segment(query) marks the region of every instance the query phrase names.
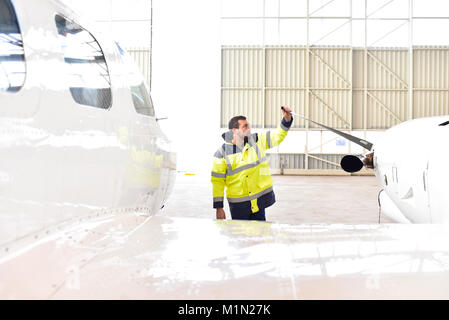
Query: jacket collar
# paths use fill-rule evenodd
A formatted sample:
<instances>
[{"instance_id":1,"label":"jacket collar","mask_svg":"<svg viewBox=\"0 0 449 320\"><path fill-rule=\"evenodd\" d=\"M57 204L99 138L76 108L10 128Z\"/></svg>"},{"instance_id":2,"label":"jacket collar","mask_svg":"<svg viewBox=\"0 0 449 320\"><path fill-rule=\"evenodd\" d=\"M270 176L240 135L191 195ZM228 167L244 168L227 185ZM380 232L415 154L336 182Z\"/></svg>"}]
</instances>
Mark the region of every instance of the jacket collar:
<instances>
[{"instance_id":1,"label":"jacket collar","mask_svg":"<svg viewBox=\"0 0 449 320\"><path fill-rule=\"evenodd\" d=\"M232 143L233 138L233 134L232 130L230 130L225 132L222 134L222 138L226 141L224 142Z\"/></svg>"},{"instance_id":2,"label":"jacket collar","mask_svg":"<svg viewBox=\"0 0 449 320\"><path fill-rule=\"evenodd\" d=\"M222 138L225 140L226 144L234 146L234 154L236 149L240 151L242 151L245 145L249 143L251 145L249 142L249 138L247 137L244 138L244 143L242 147L240 147L236 145L232 142L234 135L231 129L228 131L222 134Z\"/></svg>"}]
</instances>

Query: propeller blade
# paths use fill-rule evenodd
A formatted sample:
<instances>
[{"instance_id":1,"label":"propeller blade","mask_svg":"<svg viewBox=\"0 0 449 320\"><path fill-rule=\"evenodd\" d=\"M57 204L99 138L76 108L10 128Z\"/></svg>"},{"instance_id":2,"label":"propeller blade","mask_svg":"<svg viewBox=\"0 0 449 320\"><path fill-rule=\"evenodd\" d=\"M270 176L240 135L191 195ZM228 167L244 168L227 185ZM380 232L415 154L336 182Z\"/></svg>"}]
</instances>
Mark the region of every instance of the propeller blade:
<instances>
[{"instance_id":1,"label":"propeller blade","mask_svg":"<svg viewBox=\"0 0 449 320\"><path fill-rule=\"evenodd\" d=\"M346 133L340 131L330 127L328 127L324 125L309 119L299 114L292 112L290 112L291 114L299 117L303 119L311 122L322 127L339 135L359 145L368 150L372 150L373 144L365 140ZM282 110L285 111L284 107L281 107Z\"/></svg>"}]
</instances>

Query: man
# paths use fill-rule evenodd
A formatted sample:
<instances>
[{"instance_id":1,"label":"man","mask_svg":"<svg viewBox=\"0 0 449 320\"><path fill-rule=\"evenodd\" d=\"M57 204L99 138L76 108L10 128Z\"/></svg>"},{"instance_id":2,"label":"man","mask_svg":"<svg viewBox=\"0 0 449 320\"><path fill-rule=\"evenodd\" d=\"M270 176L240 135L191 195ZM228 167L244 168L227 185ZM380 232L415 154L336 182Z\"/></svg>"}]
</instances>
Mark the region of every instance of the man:
<instances>
[{"instance_id":1,"label":"man","mask_svg":"<svg viewBox=\"0 0 449 320\"><path fill-rule=\"evenodd\" d=\"M245 220L266 220L265 209L275 203L275 197L272 186L273 184L268 163L265 155L265 151L280 144L284 140L293 121L290 108L283 107L283 118L279 127L275 130L259 134L251 134L250 125L244 116L233 117L229 122L229 131L222 135L225 142L214 155L211 177L213 188L213 206L216 210L216 219L227 219L223 207L225 186L232 219Z\"/></svg>"}]
</instances>

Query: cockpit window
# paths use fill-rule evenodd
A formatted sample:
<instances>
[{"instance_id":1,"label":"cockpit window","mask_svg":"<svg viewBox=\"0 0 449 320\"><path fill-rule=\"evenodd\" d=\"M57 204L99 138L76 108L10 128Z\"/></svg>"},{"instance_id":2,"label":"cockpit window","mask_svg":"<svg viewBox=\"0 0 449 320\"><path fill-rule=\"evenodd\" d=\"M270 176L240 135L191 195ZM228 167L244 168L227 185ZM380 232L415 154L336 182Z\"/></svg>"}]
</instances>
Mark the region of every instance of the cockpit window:
<instances>
[{"instance_id":1,"label":"cockpit window","mask_svg":"<svg viewBox=\"0 0 449 320\"><path fill-rule=\"evenodd\" d=\"M142 76L140 72L130 56L117 42L116 44L119 52L130 71L129 73L130 89L132 97L133 104L135 108L137 113L145 115L154 117L155 115L154 109L151 97L145 84Z\"/></svg>"},{"instance_id":2,"label":"cockpit window","mask_svg":"<svg viewBox=\"0 0 449 320\"><path fill-rule=\"evenodd\" d=\"M77 24L61 16L56 15L55 20L64 56L68 84L73 98L77 103L84 105L107 109L111 106L112 98L110 77L107 64L102 50L99 44L91 34Z\"/></svg>"},{"instance_id":3,"label":"cockpit window","mask_svg":"<svg viewBox=\"0 0 449 320\"><path fill-rule=\"evenodd\" d=\"M131 91L133 103L135 108L138 113L149 116L154 116L154 110L151 98L148 93L145 84L142 82L141 84L137 86L132 86L131 84Z\"/></svg>"},{"instance_id":4,"label":"cockpit window","mask_svg":"<svg viewBox=\"0 0 449 320\"><path fill-rule=\"evenodd\" d=\"M0 91L15 92L19 91L24 84L26 72L23 44L21 32L13 6L9 0L0 0Z\"/></svg>"},{"instance_id":5,"label":"cockpit window","mask_svg":"<svg viewBox=\"0 0 449 320\"><path fill-rule=\"evenodd\" d=\"M445 126L449 124L449 121L445 121L447 122L444 122L438 125L441 126Z\"/></svg>"}]
</instances>

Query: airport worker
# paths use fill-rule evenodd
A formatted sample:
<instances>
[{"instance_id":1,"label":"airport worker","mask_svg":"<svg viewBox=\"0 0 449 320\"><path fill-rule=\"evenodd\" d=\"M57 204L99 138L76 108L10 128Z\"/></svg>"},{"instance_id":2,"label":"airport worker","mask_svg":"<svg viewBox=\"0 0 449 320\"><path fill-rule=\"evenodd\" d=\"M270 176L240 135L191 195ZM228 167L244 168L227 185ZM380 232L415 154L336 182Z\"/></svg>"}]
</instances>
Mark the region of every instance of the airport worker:
<instances>
[{"instance_id":1,"label":"airport worker","mask_svg":"<svg viewBox=\"0 0 449 320\"><path fill-rule=\"evenodd\" d=\"M280 144L284 140L293 121L290 108L282 107L283 118L278 128L264 133L251 133L250 125L245 116L236 116L231 119L228 126L229 130L222 135L224 142L214 155L211 176L211 180L213 188L213 206L216 210L216 219L226 219L224 208L224 192L226 187L226 196L228 201L232 219L243 220L266 220L265 209L275 203L275 195L273 191L273 185L268 162L266 158L265 151Z\"/></svg>"}]
</instances>

